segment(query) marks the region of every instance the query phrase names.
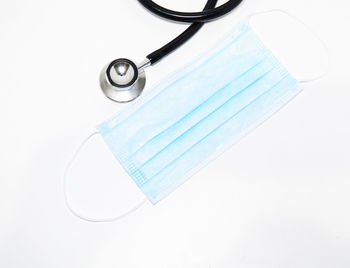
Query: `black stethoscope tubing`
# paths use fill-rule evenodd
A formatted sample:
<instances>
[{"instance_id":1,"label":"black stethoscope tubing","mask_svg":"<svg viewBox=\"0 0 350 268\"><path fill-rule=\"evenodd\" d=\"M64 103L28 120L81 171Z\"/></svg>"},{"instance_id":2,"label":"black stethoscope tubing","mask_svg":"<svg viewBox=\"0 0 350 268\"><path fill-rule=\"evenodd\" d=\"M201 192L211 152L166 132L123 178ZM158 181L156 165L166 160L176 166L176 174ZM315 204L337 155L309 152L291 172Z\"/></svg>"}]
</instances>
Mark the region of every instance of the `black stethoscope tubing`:
<instances>
[{"instance_id":1,"label":"black stethoscope tubing","mask_svg":"<svg viewBox=\"0 0 350 268\"><path fill-rule=\"evenodd\" d=\"M243 0L230 0L220 6L216 7L218 0L208 0L202 12L180 12L167 9L155 3L151 0L138 0L140 4L146 8L153 13L163 18L178 22L192 23L186 30L173 40L164 46L148 55L147 58L153 66L154 64L172 52L176 49L181 46L197 33L205 23L209 22L223 16L231 11L237 7Z\"/></svg>"}]
</instances>

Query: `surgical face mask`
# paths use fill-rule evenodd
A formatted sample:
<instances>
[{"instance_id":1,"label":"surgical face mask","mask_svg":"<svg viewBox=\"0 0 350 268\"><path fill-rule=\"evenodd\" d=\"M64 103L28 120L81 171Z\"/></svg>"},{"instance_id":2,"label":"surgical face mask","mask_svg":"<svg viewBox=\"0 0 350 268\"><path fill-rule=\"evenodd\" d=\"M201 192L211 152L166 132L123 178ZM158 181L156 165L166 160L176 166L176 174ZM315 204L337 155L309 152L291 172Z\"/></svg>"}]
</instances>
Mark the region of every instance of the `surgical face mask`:
<instances>
[{"instance_id":1,"label":"surgical face mask","mask_svg":"<svg viewBox=\"0 0 350 268\"><path fill-rule=\"evenodd\" d=\"M162 82L147 95L142 97L129 107L98 126L99 132L115 157L149 201L155 204L166 197L198 171L270 117L289 102L302 91L302 86L276 58L247 23L240 23L211 49L206 53Z\"/></svg>"},{"instance_id":2,"label":"surgical face mask","mask_svg":"<svg viewBox=\"0 0 350 268\"><path fill-rule=\"evenodd\" d=\"M188 66L166 82L158 86L157 94L140 102L127 111L120 113L97 127L112 152L136 184L153 204L161 200L183 183L192 175L216 156L235 143L281 108L303 90L301 85L280 63L264 45L252 29L246 24L240 24L224 39L219 42L214 50Z\"/></svg>"}]
</instances>

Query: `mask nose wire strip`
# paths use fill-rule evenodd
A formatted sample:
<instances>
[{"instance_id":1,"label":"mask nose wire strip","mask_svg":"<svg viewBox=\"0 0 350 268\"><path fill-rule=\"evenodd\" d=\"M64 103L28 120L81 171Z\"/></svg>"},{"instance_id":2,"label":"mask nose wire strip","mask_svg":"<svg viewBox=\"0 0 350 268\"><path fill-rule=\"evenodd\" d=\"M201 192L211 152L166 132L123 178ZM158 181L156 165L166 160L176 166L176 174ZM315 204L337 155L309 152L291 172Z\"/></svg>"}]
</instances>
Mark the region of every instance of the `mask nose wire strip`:
<instances>
[{"instance_id":1,"label":"mask nose wire strip","mask_svg":"<svg viewBox=\"0 0 350 268\"><path fill-rule=\"evenodd\" d=\"M63 175L63 189L65 202L67 207L72 214L77 217L85 221L97 223L107 222L111 222L123 219L137 210L143 206L146 202L148 198L145 198L135 205L126 211L116 216L103 218L95 218L83 215L76 210L71 204L68 192L69 188L68 174L75 160L83 148L88 142L93 137L101 133L97 131L95 131L85 138L73 155L73 156L66 166Z\"/></svg>"},{"instance_id":2,"label":"mask nose wire strip","mask_svg":"<svg viewBox=\"0 0 350 268\"><path fill-rule=\"evenodd\" d=\"M310 33L312 35L318 40L324 49L326 53L327 57L327 61L326 65L327 65L322 73L313 77L309 79L307 79L299 80L300 83L306 84L314 82L319 80L325 77L330 72L331 66L331 60L330 51L326 43L312 28L299 18L284 10L278 9L272 9L270 10L258 12L253 13L247 17L247 22L251 27L251 18L256 16L277 12L284 14L288 16L306 28Z\"/></svg>"}]
</instances>

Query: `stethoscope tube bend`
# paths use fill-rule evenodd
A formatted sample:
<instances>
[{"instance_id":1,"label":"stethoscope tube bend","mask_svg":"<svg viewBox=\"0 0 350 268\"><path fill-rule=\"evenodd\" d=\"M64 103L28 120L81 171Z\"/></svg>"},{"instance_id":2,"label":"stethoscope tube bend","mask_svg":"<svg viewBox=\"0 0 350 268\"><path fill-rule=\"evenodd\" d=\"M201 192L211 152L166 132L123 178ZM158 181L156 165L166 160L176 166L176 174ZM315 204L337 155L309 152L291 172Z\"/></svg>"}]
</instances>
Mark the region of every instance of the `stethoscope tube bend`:
<instances>
[{"instance_id":1,"label":"stethoscope tube bend","mask_svg":"<svg viewBox=\"0 0 350 268\"><path fill-rule=\"evenodd\" d=\"M178 22L191 23L191 25L182 33L174 39L162 47L147 55L145 61L138 65L128 59L123 58L115 60L105 66L100 75L100 86L105 95L112 100L118 102L130 102L139 96L142 92L146 83L145 68L156 63L184 44L199 31L204 24L211 21L219 18L230 12L240 4L243 0L231 0L220 6L216 7L218 0L208 0L202 12L180 12L167 9L157 4L150 0L138 0L141 5L156 15L166 19Z\"/></svg>"}]
</instances>

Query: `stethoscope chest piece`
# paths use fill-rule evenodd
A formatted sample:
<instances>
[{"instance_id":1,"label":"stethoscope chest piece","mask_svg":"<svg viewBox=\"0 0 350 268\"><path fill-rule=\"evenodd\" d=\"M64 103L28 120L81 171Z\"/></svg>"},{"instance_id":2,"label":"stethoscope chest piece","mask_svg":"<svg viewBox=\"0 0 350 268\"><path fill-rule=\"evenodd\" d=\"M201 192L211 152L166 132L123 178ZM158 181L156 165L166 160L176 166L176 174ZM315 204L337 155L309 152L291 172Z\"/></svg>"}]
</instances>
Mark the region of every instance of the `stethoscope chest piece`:
<instances>
[{"instance_id":1,"label":"stethoscope chest piece","mask_svg":"<svg viewBox=\"0 0 350 268\"><path fill-rule=\"evenodd\" d=\"M150 65L150 62L147 60L138 67L133 61L124 58L120 58L113 61L105 66L102 71L100 75L100 85L103 92L108 98L114 101L123 103L125 102L129 102L137 98L142 92L145 86L146 82L146 78L144 68Z\"/></svg>"}]
</instances>

